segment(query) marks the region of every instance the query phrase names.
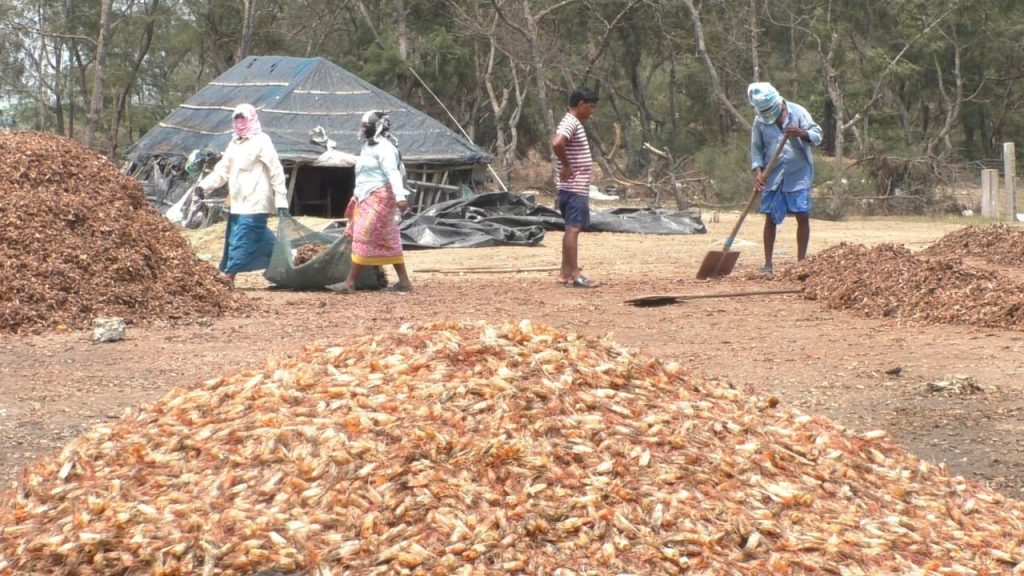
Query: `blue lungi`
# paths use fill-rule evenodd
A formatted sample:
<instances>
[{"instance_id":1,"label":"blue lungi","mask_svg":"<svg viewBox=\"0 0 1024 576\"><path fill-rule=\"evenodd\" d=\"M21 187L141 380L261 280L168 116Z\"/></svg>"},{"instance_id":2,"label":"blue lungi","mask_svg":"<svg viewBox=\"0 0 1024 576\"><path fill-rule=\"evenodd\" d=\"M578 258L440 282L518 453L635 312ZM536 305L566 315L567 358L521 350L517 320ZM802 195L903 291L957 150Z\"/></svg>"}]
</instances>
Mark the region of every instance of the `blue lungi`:
<instances>
[{"instance_id":1,"label":"blue lungi","mask_svg":"<svg viewBox=\"0 0 1024 576\"><path fill-rule=\"evenodd\" d=\"M265 269L269 264L276 238L267 225L269 215L263 214L237 215L230 214L225 234L225 242L223 254L219 269L226 274L232 274Z\"/></svg>"},{"instance_id":2,"label":"blue lungi","mask_svg":"<svg viewBox=\"0 0 1024 576\"><path fill-rule=\"evenodd\" d=\"M787 214L809 214L812 207L810 189L799 190L790 192L783 192L780 188L773 191L763 191L761 198L761 212L770 216L774 224L781 224L785 218Z\"/></svg>"}]
</instances>

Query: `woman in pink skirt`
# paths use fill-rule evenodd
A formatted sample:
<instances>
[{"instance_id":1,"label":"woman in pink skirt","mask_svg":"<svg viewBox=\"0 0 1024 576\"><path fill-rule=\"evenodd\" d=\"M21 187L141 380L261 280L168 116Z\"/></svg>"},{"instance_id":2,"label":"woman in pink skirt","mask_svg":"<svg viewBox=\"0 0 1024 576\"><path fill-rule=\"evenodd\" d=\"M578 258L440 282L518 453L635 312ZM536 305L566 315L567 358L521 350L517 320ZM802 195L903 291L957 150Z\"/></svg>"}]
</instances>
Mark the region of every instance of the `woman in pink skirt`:
<instances>
[{"instance_id":1,"label":"woman in pink skirt","mask_svg":"<svg viewBox=\"0 0 1024 576\"><path fill-rule=\"evenodd\" d=\"M352 236L352 264L346 280L326 287L341 294L355 292L356 280L364 266L393 265L399 281L388 290L407 293L413 289L404 263L399 227L395 220L396 209L408 210L407 192L404 186L402 166L396 140L390 131L390 119L381 111L370 111L363 116L361 135L366 138L356 165L356 178L353 196L346 211L348 222L345 234Z\"/></svg>"}]
</instances>

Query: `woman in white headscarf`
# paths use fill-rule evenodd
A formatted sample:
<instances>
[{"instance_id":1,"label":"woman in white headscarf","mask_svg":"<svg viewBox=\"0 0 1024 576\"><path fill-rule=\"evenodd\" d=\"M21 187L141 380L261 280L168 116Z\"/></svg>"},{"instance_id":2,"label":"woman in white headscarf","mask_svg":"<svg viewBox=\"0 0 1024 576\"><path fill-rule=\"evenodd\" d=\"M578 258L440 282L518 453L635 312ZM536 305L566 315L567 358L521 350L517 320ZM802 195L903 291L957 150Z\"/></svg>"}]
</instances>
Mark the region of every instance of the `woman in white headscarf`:
<instances>
[{"instance_id":1,"label":"woman in white headscarf","mask_svg":"<svg viewBox=\"0 0 1024 576\"><path fill-rule=\"evenodd\" d=\"M340 293L350 293L356 290L356 280L364 266L393 265L399 280L389 291L406 292L413 290L405 267L399 228L395 218L396 209L408 210L407 191L404 185L403 169L396 139L391 133L389 117L383 111L370 111L363 115L360 136L366 139L356 164L356 178L353 196L346 211L348 222L345 234L352 236L352 264L346 280L326 287Z\"/></svg>"},{"instance_id":2,"label":"woman in white headscarf","mask_svg":"<svg viewBox=\"0 0 1024 576\"><path fill-rule=\"evenodd\" d=\"M232 113L234 136L211 173L197 184L196 193L201 196L206 192L228 184L228 196L225 206L229 211L224 250L219 269L221 273L220 280L232 286L236 273L265 269L269 263L275 239L267 225L268 217L276 207L279 216L288 214L288 205L285 175L276 150L269 136L263 132L256 110L251 104L240 104Z\"/></svg>"}]
</instances>

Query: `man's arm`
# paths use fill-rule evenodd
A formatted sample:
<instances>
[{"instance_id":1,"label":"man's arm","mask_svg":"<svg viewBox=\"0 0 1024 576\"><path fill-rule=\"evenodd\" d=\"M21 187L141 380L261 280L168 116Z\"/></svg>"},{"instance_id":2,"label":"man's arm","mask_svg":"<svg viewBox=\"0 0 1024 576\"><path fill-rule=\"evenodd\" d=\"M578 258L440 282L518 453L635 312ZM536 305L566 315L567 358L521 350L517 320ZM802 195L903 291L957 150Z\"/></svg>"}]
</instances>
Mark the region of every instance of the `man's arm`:
<instances>
[{"instance_id":1,"label":"man's arm","mask_svg":"<svg viewBox=\"0 0 1024 576\"><path fill-rule=\"evenodd\" d=\"M751 139L751 167L755 189L759 192L763 191L764 186L767 175L763 171L766 164L765 150L765 146L761 132L755 124L752 128Z\"/></svg>"},{"instance_id":2,"label":"man's arm","mask_svg":"<svg viewBox=\"0 0 1024 576\"><path fill-rule=\"evenodd\" d=\"M815 146L820 146L822 142L822 129L805 110L800 110L799 113L793 114L793 122L786 127L785 133L792 138L797 138L804 142L808 142Z\"/></svg>"},{"instance_id":3,"label":"man's arm","mask_svg":"<svg viewBox=\"0 0 1024 576\"><path fill-rule=\"evenodd\" d=\"M573 175L573 171L566 154L566 145L568 141L566 137L560 133L556 133L552 139L552 148L556 156L559 160L561 164L561 168L558 179L562 182L570 180Z\"/></svg>"}]
</instances>

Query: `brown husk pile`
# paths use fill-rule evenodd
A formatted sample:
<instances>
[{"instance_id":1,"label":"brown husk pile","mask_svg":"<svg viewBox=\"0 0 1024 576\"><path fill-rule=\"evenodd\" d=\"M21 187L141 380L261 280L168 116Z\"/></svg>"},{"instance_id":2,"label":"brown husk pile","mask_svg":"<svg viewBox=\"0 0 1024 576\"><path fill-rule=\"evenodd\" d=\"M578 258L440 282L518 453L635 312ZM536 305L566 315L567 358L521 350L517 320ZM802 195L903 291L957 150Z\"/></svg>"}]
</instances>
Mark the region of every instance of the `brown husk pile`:
<instances>
[{"instance_id":1,"label":"brown husk pile","mask_svg":"<svg viewBox=\"0 0 1024 576\"><path fill-rule=\"evenodd\" d=\"M960 259L921 258L902 246L884 244L872 247L843 243L820 252L780 274L779 279L802 281L805 294L837 309L851 309L869 317L884 317L932 323L964 324L972 326L1024 330L1024 284L994 272L966 266Z\"/></svg>"},{"instance_id":2,"label":"brown husk pile","mask_svg":"<svg viewBox=\"0 0 1024 576\"><path fill-rule=\"evenodd\" d=\"M328 245L320 244L305 244L296 249L294 259L293 265L297 267L313 259L326 249Z\"/></svg>"},{"instance_id":3,"label":"brown husk pile","mask_svg":"<svg viewBox=\"0 0 1024 576\"><path fill-rule=\"evenodd\" d=\"M613 345L523 323L501 326L440 323L332 345L313 345L294 358L270 361L264 368L223 377L170 393L151 408L90 432L27 470L0 509L0 574L248 574L263 569L310 574L696 574L706 575L889 574L1008 574L1024 570L1024 506L918 459L890 443L882 432L852 433L820 417L807 416L690 374L679 365L637 355Z\"/></svg>"},{"instance_id":4,"label":"brown husk pile","mask_svg":"<svg viewBox=\"0 0 1024 576\"><path fill-rule=\"evenodd\" d=\"M979 258L994 264L1020 266L1024 265L1024 228L1002 224L987 226L971 226L949 233L921 252L923 256L939 258Z\"/></svg>"},{"instance_id":5,"label":"brown husk pile","mask_svg":"<svg viewBox=\"0 0 1024 576\"><path fill-rule=\"evenodd\" d=\"M86 329L95 316L118 316L130 322L220 316L244 301L215 280L215 268L197 259L178 230L148 204L137 181L122 174L104 158L69 139L44 133L0 133L0 277L0 331L19 333L59 328Z\"/></svg>"}]
</instances>

